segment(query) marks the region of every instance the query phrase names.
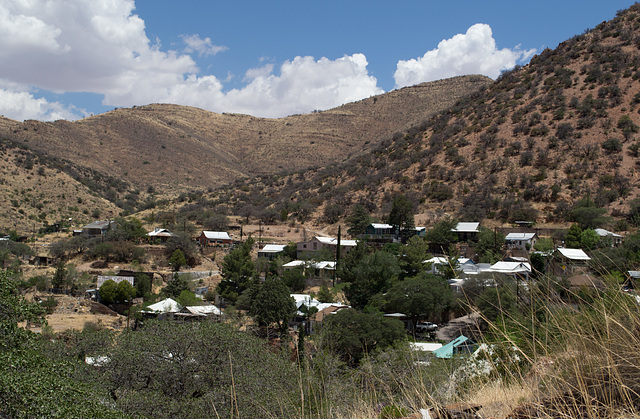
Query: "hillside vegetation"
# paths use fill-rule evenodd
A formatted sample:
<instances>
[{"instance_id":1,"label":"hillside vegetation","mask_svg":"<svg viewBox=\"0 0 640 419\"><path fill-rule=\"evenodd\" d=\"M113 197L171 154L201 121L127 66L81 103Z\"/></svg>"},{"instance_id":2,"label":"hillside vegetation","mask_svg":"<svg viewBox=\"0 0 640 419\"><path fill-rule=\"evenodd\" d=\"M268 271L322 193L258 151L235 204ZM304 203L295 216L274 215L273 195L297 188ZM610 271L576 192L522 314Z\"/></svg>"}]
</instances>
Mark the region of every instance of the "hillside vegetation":
<instances>
[{"instance_id":1,"label":"hillside vegetation","mask_svg":"<svg viewBox=\"0 0 640 419\"><path fill-rule=\"evenodd\" d=\"M463 220L497 219L501 221L529 220L541 222L566 221L577 201L589 198L580 205L602 208L611 216L634 220L638 194L637 182L640 152L639 130L640 126L640 5L635 5L615 18L562 43L554 50L546 49L527 65L502 74L496 82L464 98L423 124L389 137L368 153L354 158L347 163L324 166L314 171L301 171L289 176L271 176L232 185L221 194L220 201L235 202L238 209L249 205L294 213L301 207L312 207L317 217L333 222L348 212L350 206L361 202L374 216L386 213L393 196L404 194L413 202L415 213L421 213L424 220L433 220L448 214ZM337 217L327 216L326 208L342 208ZM626 228L624 221L617 228Z\"/></svg>"},{"instance_id":2,"label":"hillside vegetation","mask_svg":"<svg viewBox=\"0 0 640 419\"><path fill-rule=\"evenodd\" d=\"M0 133L3 137L28 144L30 148L109 174L114 174L140 187L151 185L162 190L217 186L240 177L308 167L343 160L370 148L394 132L403 130L448 107L465 94L489 83L491 79L481 76L466 76L413 86L345 105L327 111L276 119L268 119L236 114L219 114L185 106L158 104L116 110L74 122L60 121L49 123L34 121L20 122L5 120L0 123Z\"/></svg>"},{"instance_id":3,"label":"hillside vegetation","mask_svg":"<svg viewBox=\"0 0 640 419\"><path fill-rule=\"evenodd\" d=\"M0 117L0 136L3 140L3 148L11 154L33 156L27 159L57 172L65 171L78 183L72 187L79 190L87 187L97 198L106 199L105 206L93 201L91 211L98 209L103 215L112 211L114 203L126 214L153 206L152 202L177 197L185 192L210 189L240 178L250 178L257 174L304 169L310 166L323 166L361 154L397 131L401 131L448 107L465 94L488 84L491 80L483 76L466 76L408 87L346 105L327 111L278 119L267 119L235 114L218 114L194 108L167 104L156 104L113 111L74 122L60 121L49 123L29 120L22 123ZM44 213L43 221L54 222L62 206L54 199L61 192L43 186L39 191L41 210L35 213L26 208L5 206L0 217L0 228L22 228L25 221ZM6 185L18 185L29 180L16 159L7 158L0 178ZM0 189L1 201L6 203L14 199L15 188Z\"/></svg>"}]
</instances>

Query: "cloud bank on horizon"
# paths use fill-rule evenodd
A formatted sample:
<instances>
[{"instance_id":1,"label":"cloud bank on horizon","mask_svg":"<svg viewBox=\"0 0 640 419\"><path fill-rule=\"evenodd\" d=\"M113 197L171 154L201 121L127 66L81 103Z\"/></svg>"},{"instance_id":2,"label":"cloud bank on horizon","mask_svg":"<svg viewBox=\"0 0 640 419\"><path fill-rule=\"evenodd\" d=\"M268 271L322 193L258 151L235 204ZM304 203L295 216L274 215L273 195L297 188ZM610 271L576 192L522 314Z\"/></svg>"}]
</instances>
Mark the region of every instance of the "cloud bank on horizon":
<instances>
[{"instance_id":1,"label":"cloud bank on horizon","mask_svg":"<svg viewBox=\"0 0 640 419\"><path fill-rule=\"evenodd\" d=\"M162 49L161 39L152 41L147 36L143 19L134 13L134 0L94 0L90 2L71 2L63 0L8 0L0 3L0 114L16 120L33 119L43 120L80 119L91 112L72 105L45 99L43 92L60 94L88 92L101 95L103 105L121 107L154 103L170 103L193 106L216 112L243 113L261 117L278 117L320 109L327 109L382 93L376 78L369 73L367 57L360 52L333 59L323 57L297 56L276 66L272 64L246 70L241 88L225 89L225 81L211 74L203 74L196 61L197 57L222 54L229 49L197 34L182 34L180 49ZM435 49L429 50L421 57L398 61L394 77L396 88L459 75L482 74L494 78L502 71L530 58L536 50L498 49L489 24L475 24L464 33L442 40Z\"/></svg>"}]
</instances>

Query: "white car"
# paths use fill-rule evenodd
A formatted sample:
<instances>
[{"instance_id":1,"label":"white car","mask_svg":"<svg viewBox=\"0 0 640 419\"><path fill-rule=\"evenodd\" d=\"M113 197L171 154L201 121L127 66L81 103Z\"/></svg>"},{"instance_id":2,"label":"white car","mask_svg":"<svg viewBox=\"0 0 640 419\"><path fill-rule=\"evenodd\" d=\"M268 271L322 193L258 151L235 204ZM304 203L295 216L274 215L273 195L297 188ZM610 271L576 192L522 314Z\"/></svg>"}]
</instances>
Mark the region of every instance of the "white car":
<instances>
[{"instance_id":1,"label":"white car","mask_svg":"<svg viewBox=\"0 0 640 419\"><path fill-rule=\"evenodd\" d=\"M415 328L416 332L432 332L437 331L438 327L438 325L430 322L419 322L421 323L417 324Z\"/></svg>"}]
</instances>

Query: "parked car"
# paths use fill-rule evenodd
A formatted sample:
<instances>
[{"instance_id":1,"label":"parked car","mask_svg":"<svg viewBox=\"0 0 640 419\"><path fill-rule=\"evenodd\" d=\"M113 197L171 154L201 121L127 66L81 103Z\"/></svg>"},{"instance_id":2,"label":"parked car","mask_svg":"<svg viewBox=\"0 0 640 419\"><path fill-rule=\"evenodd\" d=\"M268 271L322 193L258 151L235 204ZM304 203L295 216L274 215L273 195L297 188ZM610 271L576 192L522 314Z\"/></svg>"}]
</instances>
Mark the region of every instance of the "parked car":
<instances>
[{"instance_id":1,"label":"parked car","mask_svg":"<svg viewBox=\"0 0 640 419\"><path fill-rule=\"evenodd\" d=\"M429 332L433 332L437 331L438 327L438 325L430 322L421 322L415 326L415 331L420 333Z\"/></svg>"}]
</instances>

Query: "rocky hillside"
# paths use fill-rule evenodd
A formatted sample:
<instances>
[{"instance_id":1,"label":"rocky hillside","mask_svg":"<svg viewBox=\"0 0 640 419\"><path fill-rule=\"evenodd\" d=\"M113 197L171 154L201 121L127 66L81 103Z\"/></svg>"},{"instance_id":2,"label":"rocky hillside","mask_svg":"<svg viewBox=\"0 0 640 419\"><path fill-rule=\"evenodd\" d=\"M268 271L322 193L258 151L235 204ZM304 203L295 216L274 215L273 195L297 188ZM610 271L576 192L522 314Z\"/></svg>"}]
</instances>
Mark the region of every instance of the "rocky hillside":
<instances>
[{"instance_id":1,"label":"rocky hillside","mask_svg":"<svg viewBox=\"0 0 640 419\"><path fill-rule=\"evenodd\" d=\"M303 208L325 222L334 222L346 214L352 204L361 203L374 215L384 217L393 196L403 194L410 198L425 224L449 214L464 220L495 219L500 222L535 219L539 222L569 222L576 205L595 209L594 213L605 211L619 220L608 223L611 228L627 228L624 221L639 194L638 183L640 148L640 5L635 5L618 13L617 17L562 43L554 50L546 49L527 65L504 74L494 83L461 100L426 123L387 138L372 151L345 164L325 166L313 172L300 172L289 177L271 176L243 184L236 184L221 194L221 201L235 202L238 209L250 207L296 214Z\"/></svg>"},{"instance_id":2,"label":"rocky hillside","mask_svg":"<svg viewBox=\"0 0 640 419\"><path fill-rule=\"evenodd\" d=\"M363 153L397 131L401 131L450 106L462 96L492 82L484 76L468 76L428 83L401 89L322 112L276 119L267 119L235 114L218 114L190 107L156 104L113 111L74 122L60 121L49 123L34 121L17 122L6 119L0 120L0 135L42 153L119 178L144 190L150 186L174 196L186 189L199 189L218 186L238 178L325 165Z\"/></svg>"}]
</instances>

